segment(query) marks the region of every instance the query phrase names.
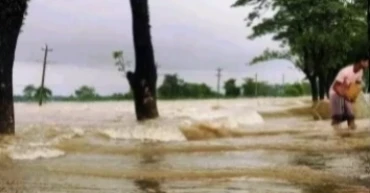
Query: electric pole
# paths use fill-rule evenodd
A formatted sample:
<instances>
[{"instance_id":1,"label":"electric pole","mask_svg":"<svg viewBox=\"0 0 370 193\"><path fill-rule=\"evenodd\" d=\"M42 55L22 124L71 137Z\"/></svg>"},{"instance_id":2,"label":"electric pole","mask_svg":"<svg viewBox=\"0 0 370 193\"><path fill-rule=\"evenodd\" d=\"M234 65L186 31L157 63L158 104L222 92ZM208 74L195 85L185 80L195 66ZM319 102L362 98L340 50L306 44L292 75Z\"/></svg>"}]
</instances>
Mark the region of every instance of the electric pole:
<instances>
[{"instance_id":1,"label":"electric pole","mask_svg":"<svg viewBox=\"0 0 370 193\"><path fill-rule=\"evenodd\" d=\"M282 95L286 94L285 93L285 74L282 74L282 90L283 88Z\"/></svg>"},{"instance_id":2,"label":"electric pole","mask_svg":"<svg viewBox=\"0 0 370 193\"><path fill-rule=\"evenodd\" d=\"M258 76L256 72L255 77L255 97L257 97L258 89L257 76Z\"/></svg>"},{"instance_id":3,"label":"electric pole","mask_svg":"<svg viewBox=\"0 0 370 193\"><path fill-rule=\"evenodd\" d=\"M220 96L220 82L222 69L221 68L217 68L217 76L216 74L217 78L217 92Z\"/></svg>"},{"instance_id":4,"label":"electric pole","mask_svg":"<svg viewBox=\"0 0 370 193\"><path fill-rule=\"evenodd\" d=\"M42 48L42 51L44 51L43 69L42 74L42 79L40 88L39 93L40 91L39 96L40 94L39 99L39 106L42 106L44 90L45 75L47 60L48 52L52 52L52 49L49 49L47 44L46 43L45 48Z\"/></svg>"}]
</instances>

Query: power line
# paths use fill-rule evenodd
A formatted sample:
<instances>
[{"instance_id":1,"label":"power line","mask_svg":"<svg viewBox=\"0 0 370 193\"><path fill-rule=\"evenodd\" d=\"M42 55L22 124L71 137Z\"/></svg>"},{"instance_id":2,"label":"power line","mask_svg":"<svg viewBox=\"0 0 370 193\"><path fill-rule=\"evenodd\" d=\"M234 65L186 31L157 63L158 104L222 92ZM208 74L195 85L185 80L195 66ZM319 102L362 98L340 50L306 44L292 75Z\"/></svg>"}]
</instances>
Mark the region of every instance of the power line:
<instances>
[{"instance_id":1,"label":"power line","mask_svg":"<svg viewBox=\"0 0 370 193\"><path fill-rule=\"evenodd\" d=\"M44 53L43 68L42 77L40 91L39 96L40 94L39 99L39 106L42 106L43 99L44 85L45 79L45 75L47 60L48 52L52 52L53 50L48 48L48 46L46 43L45 48L40 49L45 52Z\"/></svg>"}]
</instances>

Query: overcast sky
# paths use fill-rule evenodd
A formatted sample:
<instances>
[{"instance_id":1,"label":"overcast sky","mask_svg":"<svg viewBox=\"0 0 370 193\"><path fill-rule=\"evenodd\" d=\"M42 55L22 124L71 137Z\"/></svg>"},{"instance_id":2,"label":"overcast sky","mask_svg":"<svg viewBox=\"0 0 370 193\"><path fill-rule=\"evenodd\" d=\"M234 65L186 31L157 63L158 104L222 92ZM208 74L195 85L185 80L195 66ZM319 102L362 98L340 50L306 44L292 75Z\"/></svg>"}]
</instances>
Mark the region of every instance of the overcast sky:
<instances>
[{"instance_id":1,"label":"overcast sky","mask_svg":"<svg viewBox=\"0 0 370 193\"><path fill-rule=\"evenodd\" d=\"M84 84L94 86L100 94L110 94L116 92L126 92L128 88L127 82L117 70L112 59L112 50L124 50L125 56L128 60L133 60L133 46L131 26L131 14L128 0L31 0L23 31L19 38L16 56L15 71L15 93L20 94L24 86L30 84L40 85L43 53L40 48L46 43L53 49L48 58L50 62L47 68L46 85L58 95L69 95L78 87ZM252 32L245 25L244 19L248 12L247 8L229 8L234 0L150 0L151 31L156 60L160 65L159 73L178 73L180 77L190 82L205 82L212 87L216 87L216 67L224 68L222 80L232 77L237 78L240 82L243 78L253 76L257 72L259 79L271 82L281 82L284 73L286 82L296 81L302 78L301 73L291 67L290 63L283 61L273 61L253 66L246 66L247 62L267 48L278 48L278 44L266 37L251 41L245 37ZM160 76L159 84L163 81Z\"/></svg>"}]
</instances>

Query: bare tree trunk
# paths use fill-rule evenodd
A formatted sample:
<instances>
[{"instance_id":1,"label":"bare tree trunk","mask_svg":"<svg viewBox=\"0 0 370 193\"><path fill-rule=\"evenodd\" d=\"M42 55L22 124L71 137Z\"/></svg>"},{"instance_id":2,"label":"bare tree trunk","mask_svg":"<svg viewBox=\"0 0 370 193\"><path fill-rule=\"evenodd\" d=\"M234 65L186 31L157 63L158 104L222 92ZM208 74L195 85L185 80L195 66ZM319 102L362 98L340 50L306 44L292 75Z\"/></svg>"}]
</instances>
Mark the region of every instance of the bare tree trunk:
<instances>
[{"instance_id":1,"label":"bare tree trunk","mask_svg":"<svg viewBox=\"0 0 370 193\"><path fill-rule=\"evenodd\" d=\"M318 91L317 84L316 76L307 76L308 79L311 87L311 92L312 100L313 102L317 102L319 97L318 95Z\"/></svg>"},{"instance_id":2,"label":"bare tree trunk","mask_svg":"<svg viewBox=\"0 0 370 193\"><path fill-rule=\"evenodd\" d=\"M132 14L133 26L133 34L135 53L135 59L136 63L135 72L127 72L127 78L132 89L134 97L135 105L136 116L139 121L156 118L160 115L159 114L157 109L156 96L156 91L157 71L155 63L150 31L149 11L148 4L148 0L130 0Z\"/></svg>"},{"instance_id":3,"label":"bare tree trunk","mask_svg":"<svg viewBox=\"0 0 370 193\"><path fill-rule=\"evenodd\" d=\"M339 72L340 68L332 68L328 70L327 78L326 87L326 91L328 95L329 95L330 88L335 79L338 72ZM329 98L329 96L327 97Z\"/></svg>"},{"instance_id":4,"label":"bare tree trunk","mask_svg":"<svg viewBox=\"0 0 370 193\"><path fill-rule=\"evenodd\" d=\"M321 70L318 74L319 94L319 98L320 100L324 100L326 92L326 82L325 78L326 79L325 75Z\"/></svg>"},{"instance_id":5,"label":"bare tree trunk","mask_svg":"<svg viewBox=\"0 0 370 193\"><path fill-rule=\"evenodd\" d=\"M0 134L14 134L15 130L13 95L13 65L15 57L15 52L18 39L23 20L23 18L27 8L27 0L1 0L0 3L0 68Z\"/></svg>"}]
</instances>

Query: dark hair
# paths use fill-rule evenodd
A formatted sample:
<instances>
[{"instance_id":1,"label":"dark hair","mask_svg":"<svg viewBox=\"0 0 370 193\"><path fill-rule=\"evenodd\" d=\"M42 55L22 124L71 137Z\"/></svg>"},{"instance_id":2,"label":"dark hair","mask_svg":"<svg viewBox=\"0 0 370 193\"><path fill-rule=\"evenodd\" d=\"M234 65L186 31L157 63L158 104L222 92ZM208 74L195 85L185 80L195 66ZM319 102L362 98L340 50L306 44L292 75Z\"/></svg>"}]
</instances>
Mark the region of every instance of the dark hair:
<instances>
[{"instance_id":1,"label":"dark hair","mask_svg":"<svg viewBox=\"0 0 370 193\"><path fill-rule=\"evenodd\" d=\"M356 53L355 62L357 63L362 61L365 60L369 59L369 53L367 49L363 49L365 50L362 50Z\"/></svg>"}]
</instances>

